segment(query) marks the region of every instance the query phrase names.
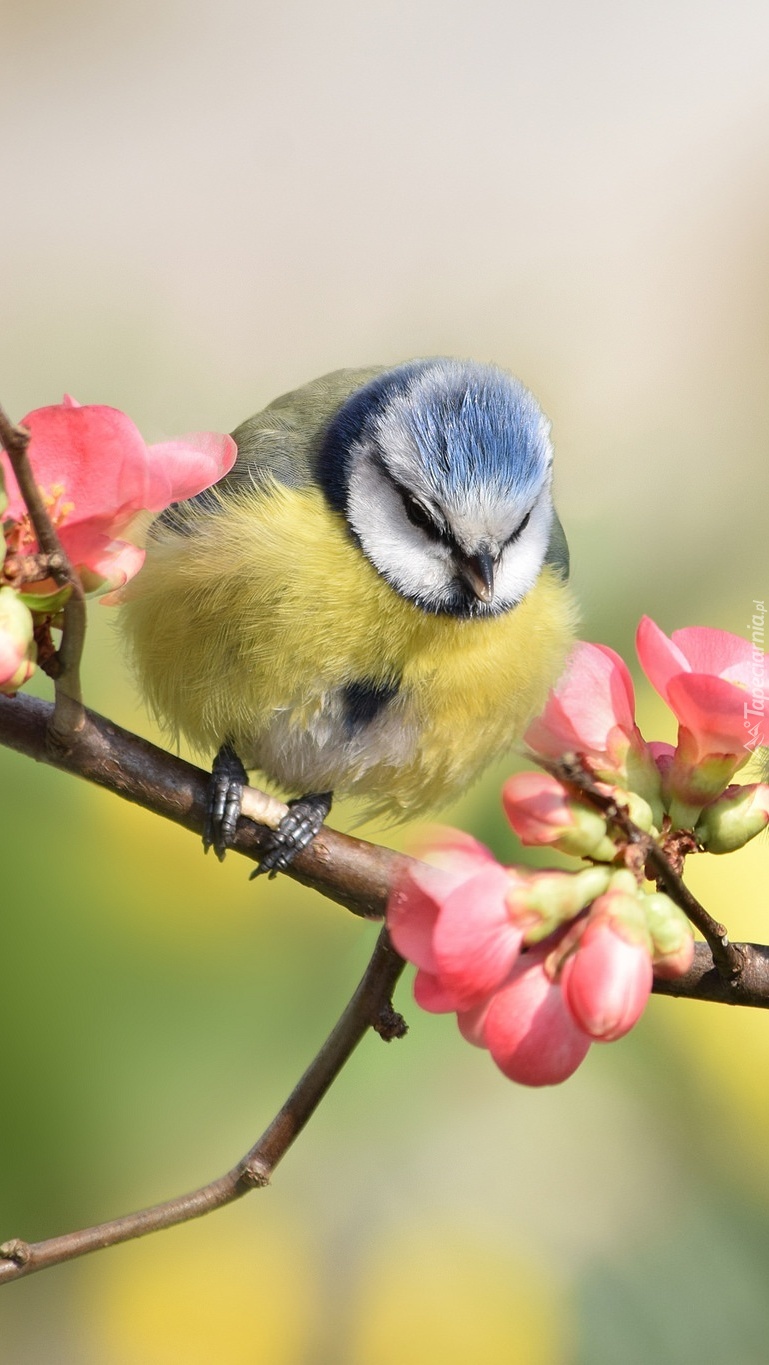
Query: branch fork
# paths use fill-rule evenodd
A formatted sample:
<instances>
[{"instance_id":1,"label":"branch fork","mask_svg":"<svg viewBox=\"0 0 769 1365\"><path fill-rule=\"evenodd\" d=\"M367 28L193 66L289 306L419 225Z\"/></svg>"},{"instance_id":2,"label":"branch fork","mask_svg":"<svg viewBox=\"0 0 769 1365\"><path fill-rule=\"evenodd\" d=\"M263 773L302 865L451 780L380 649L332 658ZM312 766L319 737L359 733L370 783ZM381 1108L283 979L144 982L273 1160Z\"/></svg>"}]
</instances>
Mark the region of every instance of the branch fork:
<instances>
[{"instance_id":1,"label":"branch fork","mask_svg":"<svg viewBox=\"0 0 769 1365\"><path fill-rule=\"evenodd\" d=\"M632 821L627 808L602 789L586 766L578 758L566 757L562 760L542 765L563 784L583 797L623 834L629 846L638 850L646 873L684 912L706 941L717 971L726 983L737 983L745 967L744 954L730 941L726 927L712 917L683 882L680 874L686 854L698 850L693 837L685 832L677 832L670 836L664 847Z\"/></svg>"},{"instance_id":2,"label":"branch fork","mask_svg":"<svg viewBox=\"0 0 769 1365\"><path fill-rule=\"evenodd\" d=\"M12 423L0 406L0 443L6 451L38 541L41 559L45 560L58 586L68 585L72 590L63 610L63 628L56 667L48 670L55 681L55 707L49 726L49 742L53 750L65 750L82 726L84 718L80 677L80 664L84 645L86 621L85 596L79 577L64 551L31 468L28 455L30 433L23 427Z\"/></svg>"}]
</instances>

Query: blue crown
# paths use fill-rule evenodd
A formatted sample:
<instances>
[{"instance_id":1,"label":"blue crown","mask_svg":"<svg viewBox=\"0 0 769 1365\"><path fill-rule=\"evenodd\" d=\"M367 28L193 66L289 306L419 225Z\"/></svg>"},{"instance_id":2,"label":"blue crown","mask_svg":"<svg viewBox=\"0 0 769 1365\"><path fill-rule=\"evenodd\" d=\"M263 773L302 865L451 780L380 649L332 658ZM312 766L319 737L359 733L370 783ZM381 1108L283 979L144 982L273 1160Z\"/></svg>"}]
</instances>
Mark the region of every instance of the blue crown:
<instances>
[{"instance_id":1,"label":"blue crown","mask_svg":"<svg viewBox=\"0 0 769 1365\"><path fill-rule=\"evenodd\" d=\"M549 426L532 394L516 379L496 367L475 362L440 358L409 362L383 374L363 386L343 404L327 430L318 454L318 478L332 507L341 512L345 509L351 448L362 439L376 446L380 427L388 412L396 413L401 429L407 432L424 473L439 494L460 498L482 485L514 490L522 499L537 492L550 459Z\"/></svg>"}]
</instances>

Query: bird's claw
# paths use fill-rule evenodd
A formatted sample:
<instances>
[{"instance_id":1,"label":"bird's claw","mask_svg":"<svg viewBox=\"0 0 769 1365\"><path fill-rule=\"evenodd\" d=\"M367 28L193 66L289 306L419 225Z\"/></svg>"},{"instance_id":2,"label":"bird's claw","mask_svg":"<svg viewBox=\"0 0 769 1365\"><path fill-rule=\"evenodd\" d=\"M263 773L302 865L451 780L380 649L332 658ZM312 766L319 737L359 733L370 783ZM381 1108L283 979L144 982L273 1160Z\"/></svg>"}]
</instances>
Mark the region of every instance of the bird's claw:
<instances>
[{"instance_id":1,"label":"bird's claw","mask_svg":"<svg viewBox=\"0 0 769 1365\"><path fill-rule=\"evenodd\" d=\"M203 843L206 853L212 846L218 859L223 860L227 850L234 842L237 823L241 810L243 791L247 783L247 773L232 746L225 744L219 750L214 760L208 789L203 838Z\"/></svg>"},{"instance_id":2,"label":"bird's claw","mask_svg":"<svg viewBox=\"0 0 769 1365\"><path fill-rule=\"evenodd\" d=\"M251 875L251 880L264 874L272 878L279 872L285 872L299 853L310 844L319 831L330 810L332 802L331 792L307 795L289 802L289 809L277 829L271 832L257 866Z\"/></svg>"}]
</instances>

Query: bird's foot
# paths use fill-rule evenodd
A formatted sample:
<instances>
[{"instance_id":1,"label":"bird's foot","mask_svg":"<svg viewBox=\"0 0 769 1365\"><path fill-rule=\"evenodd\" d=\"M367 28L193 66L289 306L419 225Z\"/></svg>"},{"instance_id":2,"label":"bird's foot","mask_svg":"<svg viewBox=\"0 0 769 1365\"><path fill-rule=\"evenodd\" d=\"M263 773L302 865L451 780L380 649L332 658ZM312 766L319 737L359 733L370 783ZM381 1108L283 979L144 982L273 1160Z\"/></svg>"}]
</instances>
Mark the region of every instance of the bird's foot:
<instances>
[{"instance_id":1,"label":"bird's foot","mask_svg":"<svg viewBox=\"0 0 769 1365\"><path fill-rule=\"evenodd\" d=\"M247 773L234 749L229 744L223 744L215 757L208 789L203 839L204 848L207 853L212 846L218 859L222 861L228 848L232 846L239 817L244 787L248 784Z\"/></svg>"},{"instance_id":2,"label":"bird's foot","mask_svg":"<svg viewBox=\"0 0 769 1365\"><path fill-rule=\"evenodd\" d=\"M331 808L332 802L332 792L309 794L289 802L289 809L276 830L271 832L257 867L251 875L251 879L263 874L274 877L278 871L285 872L297 854L309 845L318 833Z\"/></svg>"}]
</instances>

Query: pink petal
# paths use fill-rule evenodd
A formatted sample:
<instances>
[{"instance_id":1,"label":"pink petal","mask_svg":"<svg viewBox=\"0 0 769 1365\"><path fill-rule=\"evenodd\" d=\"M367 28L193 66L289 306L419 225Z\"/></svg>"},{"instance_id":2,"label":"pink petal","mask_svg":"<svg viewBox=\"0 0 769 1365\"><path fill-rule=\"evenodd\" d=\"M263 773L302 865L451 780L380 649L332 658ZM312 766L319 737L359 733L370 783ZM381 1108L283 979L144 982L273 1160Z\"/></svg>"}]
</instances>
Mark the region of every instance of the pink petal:
<instances>
[{"instance_id":1,"label":"pink petal","mask_svg":"<svg viewBox=\"0 0 769 1365\"><path fill-rule=\"evenodd\" d=\"M749 693L735 684L711 675L684 673L670 679L668 687L668 703L682 726L689 730L696 740L701 758L708 754L745 753L745 762L750 755L745 748L745 706L749 704Z\"/></svg>"},{"instance_id":2,"label":"pink petal","mask_svg":"<svg viewBox=\"0 0 769 1365\"><path fill-rule=\"evenodd\" d=\"M551 757L557 757L570 750L598 754L606 752L612 732L618 727L630 736L635 730L634 712L635 702L632 680L624 661L609 647L579 641L571 654L565 674L551 693L542 715L532 723L525 735L525 743L536 752Z\"/></svg>"},{"instance_id":3,"label":"pink petal","mask_svg":"<svg viewBox=\"0 0 769 1365\"><path fill-rule=\"evenodd\" d=\"M644 615L639 624L636 635L636 648L643 670L654 688L667 702L668 699L668 685L671 678L683 672L689 671L689 664L683 651L649 618Z\"/></svg>"},{"instance_id":4,"label":"pink petal","mask_svg":"<svg viewBox=\"0 0 769 1365\"><path fill-rule=\"evenodd\" d=\"M652 990L653 972L650 951L644 943L630 941L616 930L608 919L601 916L588 923L575 952L567 958L561 973L561 986L565 1003L576 1024L593 1039L612 1042L627 1033L640 1018Z\"/></svg>"},{"instance_id":5,"label":"pink petal","mask_svg":"<svg viewBox=\"0 0 769 1365\"><path fill-rule=\"evenodd\" d=\"M546 952L541 948L521 955L514 967L508 983L492 997L483 1027L483 1039L497 1065L511 1080L534 1086L557 1084L568 1078L581 1063L589 1050L590 1039L574 1022L566 1009L559 986L551 981L543 967Z\"/></svg>"},{"instance_id":6,"label":"pink petal","mask_svg":"<svg viewBox=\"0 0 769 1365\"><path fill-rule=\"evenodd\" d=\"M535 772L524 772L512 776L504 785L502 791L502 804L511 826L524 844L545 844L553 841L566 828L573 827L575 822L568 805L568 796L562 785L550 774Z\"/></svg>"},{"instance_id":7,"label":"pink petal","mask_svg":"<svg viewBox=\"0 0 769 1365\"><path fill-rule=\"evenodd\" d=\"M36 410L23 419L31 434L29 455L37 483L45 496L59 499L51 510L64 547L74 563L98 572L96 561L102 556L104 541L122 538L130 522L142 511L158 512L171 502L192 496L220 478L233 465L237 452L233 438L215 433L200 433L148 449L134 423L121 411L101 405L80 406L68 399L62 404ZM6 481L9 495L8 517L19 520L26 511L9 467Z\"/></svg>"},{"instance_id":8,"label":"pink petal","mask_svg":"<svg viewBox=\"0 0 769 1365\"><path fill-rule=\"evenodd\" d=\"M676 751L675 746L662 741L652 741L648 743L648 748L662 780L665 784L674 760Z\"/></svg>"},{"instance_id":9,"label":"pink petal","mask_svg":"<svg viewBox=\"0 0 769 1365\"><path fill-rule=\"evenodd\" d=\"M440 981L453 995L458 1009L471 1008L490 994L506 977L520 950L522 932L511 920L505 903L510 877L499 864L492 866L454 889L442 904L433 935L433 952Z\"/></svg>"},{"instance_id":10,"label":"pink petal","mask_svg":"<svg viewBox=\"0 0 769 1365\"><path fill-rule=\"evenodd\" d=\"M689 627L672 632L672 641L685 657L689 668L693 673L717 675L746 686L750 685L754 660L753 646L750 640L726 631L712 628Z\"/></svg>"},{"instance_id":11,"label":"pink petal","mask_svg":"<svg viewBox=\"0 0 769 1365\"><path fill-rule=\"evenodd\" d=\"M112 541L102 536L79 565L81 576L88 591L92 591L100 586L113 592L124 586L142 568L145 558L145 551L126 541ZM109 605L107 598L102 596L101 603ZM89 583L89 578L95 581Z\"/></svg>"},{"instance_id":12,"label":"pink petal","mask_svg":"<svg viewBox=\"0 0 769 1365\"><path fill-rule=\"evenodd\" d=\"M217 433L202 432L187 435L168 442L153 445L148 448L150 479L146 507L152 511L160 511L172 502L186 500L221 479L232 467L237 457L237 447L231 436Z\"/></svg>"},{"instance_id":13,"label":"pink petal","mask_svg":"<svg viewBox=\"0 0 769 1365\"><path fill-rule=\"evenodd\" d=\"M146 506L147 472L146 446L136 426L127 415L113 408L97 405L78 407L58 405L36 410L25 417L22 422L31 432L29 455L36 480L46 494L56 485L64 485L64 502L75 504L65 519L68 528L87 520L96 521L103 529L114 528L114 520L126 508L134 510ZM8 514L16 519L23 514L23 506L14 480L8 482L12 499Z\"/></svg>"},{"instance_id":14,"label":"pink petal","mask_svg":"<svg viewBox=\"0 0 769 1365\"><path fill-rule=\"evenodd\" d=\"M444 987L436 976L422 969L418 969L414 981L414 997L417 1004L427 1012L438 1013L450 1013L456 1009L456 1003L452 994Z\"/></svg>"},{"instance_id":15,"label":"pink petal","mask_svg":"<svg viewBox=\"0 0 769 1365\"><path fill-rule=\"evenodd\" d=\"M675 746L663 741L649 741L648 748L656 764L665 766L672 759L675 753Z\"/></svg>"},{"instance_id":16,"label":"pink petal","mask_svg":"<svg viewBox=\"0 0 769 1365\"><path fill-rule=\"evenodd\" d=\"M486 1019L493 996L469 1010L459 1011L457 1015L457 1021L462 1037L472 1045L481 1048L485 1048L484 1031Z\"/></svg>"},{"instance_id":17,"label":"pink petal","mask_svg":"<svg viewBox=\"0 0 769 1365\"><path fill-rule=\"evenodd\" d=\"M408 866L402 879L391 895L387 910L387 924L393 943L401 955L429 973L436 974L438 969L433 947L433 937L441 905L454 883L446 874L423 863L415 862Z\"/></svg>"},{"instance_id":18,"label":"pink petal","mask_svg":"<svg viewBox=\"0 0 769 1365\"><path fill-rule=\"evenodd\" d=\"M435 826L428 830L415 849L416 856L427 860L458 882L463 881L491 865L498 865L490 850L473 837L463 831L449 827Z\"/></svg>"}]
</instances>

